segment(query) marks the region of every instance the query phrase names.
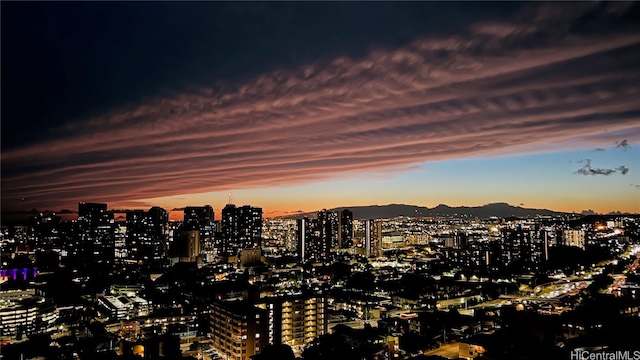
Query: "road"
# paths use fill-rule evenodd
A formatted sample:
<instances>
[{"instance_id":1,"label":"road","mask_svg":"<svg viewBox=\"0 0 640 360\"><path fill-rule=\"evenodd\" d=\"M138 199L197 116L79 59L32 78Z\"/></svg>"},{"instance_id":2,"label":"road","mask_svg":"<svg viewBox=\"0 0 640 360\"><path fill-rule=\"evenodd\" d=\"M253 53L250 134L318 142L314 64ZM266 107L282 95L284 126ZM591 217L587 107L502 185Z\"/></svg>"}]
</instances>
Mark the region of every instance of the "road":
<instances>
[{"instance_id":1,"label":"road","mask_svg":"<svg viewBox=\"0 0 640 360\"><path fill-rule=\"evenodd\" d=\"M449 359L459 359L459 343L455 342L453 343L443 345L437 349L425 352L424 351L424 355L435 355L443 357Z\"/></svg>"},{"instance_id":2,"label":"road","mask_svg":"<svg viewBox=\"0 0 640 360\"><path fill-rule=\"evenodd\" d=\"M365 324L367 323L371 325L373 327L377 327L377 319L375 320L360 320L344 322L330 323L328 325L328 329L330 330L337 325L342 324L343 324L355 329L363 329Z\"/></svg>"}]
</instances>

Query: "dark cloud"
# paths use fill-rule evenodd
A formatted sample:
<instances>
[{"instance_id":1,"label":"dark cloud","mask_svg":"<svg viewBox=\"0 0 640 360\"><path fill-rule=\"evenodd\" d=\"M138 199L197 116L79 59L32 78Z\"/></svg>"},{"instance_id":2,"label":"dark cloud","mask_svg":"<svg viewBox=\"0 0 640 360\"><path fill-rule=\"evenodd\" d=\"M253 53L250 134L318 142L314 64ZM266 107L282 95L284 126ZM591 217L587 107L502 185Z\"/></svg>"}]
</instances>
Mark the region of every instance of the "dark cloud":
<instances>
[{"instance_id":1,"label":"dark cloud","mask_svg":"<svg viewBox=\"0 0 640 360\"><path fill-rule=\"evenodd\" d=\"M607 176L617 173L624 175L628 174L629 168L625 166L620 166L616 168L610 169L612 168L591 168L591 159L585 159L578 162L586 164L581 168L574 172L574 174L583 175L603 175Z\"/></svg>"},{"instance_id":2,"label":"dark cloud","mask_svg":"<svg viewBox=\"0 0 640 360\"><path fill-rule=\"evenodd\" d=\"M631 147L626 139L623 140L618 142L616 142L616 148L621 148L626 150L627 149L631 148Z\"/></svg>"},{"instance_id":3,"label":"dark cloud","mask_svg":"<svg viewBox=\"0 0 640 360\"><path fill-rule=\"evenodd\" d=\"M437 35L456 33L475 18L492 19L512 15L522 5L514 4L398 4L379 2L364 4L305 2L260 3L208 2L57 2L3 2L1 16L3 87L12 91L2 91L3 149L14 148L56 137L59 124L72 124L86 117L97 116L111 109L137 105L151 98L160 97L175 91L188 92L190 87L210 87L215 83L218 91L230 90L262 74L309 64L329 63L341 55L354 59L366 56L373 47L388 49L399 48L426 34Z\"/></svg>"},{"instance_id":4,"label":"dark cloud","mask_svg":"<svg viewBox=\"0 0 640 360\"><path fill-rule=\"evenodd\" d=\"M597 152L602 152L606 150L603 148L596 148L592 151Z\"/></svg>"},{"instance_id":5,"label":"dark cloud","mask_svg":"<svg viewBox=\"0 0 640 360\"><path fill-rule=\"evenodd\" d=\"M3 207L71 206L83 200L125 203L163 196L318 181L364 170L391 169L402 171L419 162L485 155L542 151L551 144L587 138L596 146L613 133L639 140L640 34L625 17L638 6L605 5L611 12L591 14L598 5L590 3L528 4L522 9L492 13L481 7L458 19L458 13L418 11L423 6L430 9L454 9L442 3L373 5L375 12L361 4L315 3L297 9L295 4L277 4L287 10L280 14L265 3L253 8L243 4L228 4L233 8L215 16L203 10L193 19L183 10L170 17L150 11L148 15L181 24L183 33L158 32L155 39L135 22L137 4L115 3L114 8L133 15L115 30L110 22L101 23L111 37L96 45L90 31L85 36L74 32L71 46L83 39L93 47L105 60L83 74L83 61L64 61L56 70L62 75L69 71L69 88L49 99L59 88L38 89L39 70L23 79L7 70L17 66L18 56L2 62L3 74L10 76L7 87L3 75L2 190ZM392 29L382 20L385 13L399 29L397 37L375 42L363 30L382 24L380 33ZM602 33L593 31L593 16L623 19ZM69 30L57 23L57 10L41 19L52 26L51 37ZM627 173L626 168L592 169L589 163L576 174ZM332 22L312 19L319 14L344 16L319 44ZM6 12L3 4L3 39L22 27L14 20L4 23ZM247 15L254 19L235 33L233 19ZM121 53L108 46L117 37L130 52ZM150 7L175 10L174 2ZM123 102L107 97L120 90ZM434 30L428 19L444 26L438 32ZM76 110L68 112L59 109L60 103ZM43 127L32 131L35 117ZM48 59L62 59L59 50ZM357 8L364 12L362 17L354 16ZM142 81L156 76L157 83ZM182 59L197 54L193 62ZM41 106L46 97L52 104ZM148 37L151 44L139 45ZM74 3L66 6L88 8ZM289 30L301 25L299 32ZM589 26L571 26L583 22Z\"/></svg>"},{"instance_id":6,"label":"dark cloud","mask_svg":"<svg viewBox=\"0 0 640 360\"><path fill-rule=\"evenodd\" d=\"M625 166L620 166L615 169L621 174L624 175L628 174L629 168Z\"/></svg>"}]
</instances>

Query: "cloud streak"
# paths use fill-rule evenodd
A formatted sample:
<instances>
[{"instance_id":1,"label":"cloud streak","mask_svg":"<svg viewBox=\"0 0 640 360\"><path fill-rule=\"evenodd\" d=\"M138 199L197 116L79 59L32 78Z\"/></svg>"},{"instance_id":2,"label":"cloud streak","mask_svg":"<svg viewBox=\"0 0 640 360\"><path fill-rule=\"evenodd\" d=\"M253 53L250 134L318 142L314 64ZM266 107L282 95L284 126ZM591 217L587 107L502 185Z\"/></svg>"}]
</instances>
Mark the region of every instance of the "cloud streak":
<instances>
[{"instance_id":1,"label":"cloud streak","mask_svg":"<svg viewBox=\"0 0 640 360\"><path fill-rule=\"evenodd\" d=\"M602 175L606 176L618 173L622 175L626 175L630 169L623 165L616 168L591 168L591 159L585 159L578 162L586 164L581 168L577 170L574 174L587 176L594 175Z\"/></svg>"},{"instance_id":2,"label":"cloud streak","mask_svg":"<svg viewBox=\"0 0 640 360\"><path fill-rule=\"evenodd\" d=\"M415 39L410 45L395 49L375 49L359 60L341 57L296 68L276 70L240 84L223 83L189 89L56 128L47 142L3 152L2 206L72 206L80 200L120 202L180 194L281 185L325 180L353 172L383 169L401 169L420 162L504 153L515 153L571 139L599 138L609 132L638 133L640 78L636 65L640 60L640 34L625 28L604 36L594 32L574 33L570 26L592 10L593 4L544 4L525 10L517 21L474 24L456 36ZM592 169L589 162L575 173L583 175L627 174L628 168ZM625 9L613 3L607 16L624 14ZM550 25L550 18L563 20L566 26ZM627 139L616 145L628 149Z\"/></svg>"}]
</instances>

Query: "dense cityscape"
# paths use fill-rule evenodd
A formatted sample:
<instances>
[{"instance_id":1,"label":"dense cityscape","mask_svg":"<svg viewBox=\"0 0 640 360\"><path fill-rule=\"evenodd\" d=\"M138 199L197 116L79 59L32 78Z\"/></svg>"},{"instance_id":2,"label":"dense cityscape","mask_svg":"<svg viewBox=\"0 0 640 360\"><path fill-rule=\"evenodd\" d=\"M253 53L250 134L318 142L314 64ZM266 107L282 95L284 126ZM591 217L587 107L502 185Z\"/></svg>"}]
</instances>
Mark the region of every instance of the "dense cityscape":
<instances>
[{"instance_id":1,"label":"dense cityscape","mask_svg":"<svg viewBox=\"0 0 640 360\"><path fill-rule=\"evenodd\" d=\"M602 349L631 352L636 344L632 329L640 324L640 277L637 272L640 247L640 217L636 215L542 215L529 218L495 217L481 218L460 214L358 220L350 209L328 210L285 218L263 218L261 207L226 205L216 221L213 206L185 206L183 221L168 221L168 212L158 206L145 210L110 210L105 203L79 203L75 220L65 220L53 213L35 214L24 224L1 227L2 271L0 325L3 358L82 359L318 359L460 359L569 358L572 352Z\"/></svg>"},{"instance_id":2,"label":"dense cityscape","mask_svg":"<svg viewBox=\"0 0 640 360\"><path fill-rule=\"evenodd\" d=\"M521 1L4 1L0 2L0 360L414 360L435 359L538 360L640 360L640 2L622 1L525 2Z\"/></svg>"}]
</instances>

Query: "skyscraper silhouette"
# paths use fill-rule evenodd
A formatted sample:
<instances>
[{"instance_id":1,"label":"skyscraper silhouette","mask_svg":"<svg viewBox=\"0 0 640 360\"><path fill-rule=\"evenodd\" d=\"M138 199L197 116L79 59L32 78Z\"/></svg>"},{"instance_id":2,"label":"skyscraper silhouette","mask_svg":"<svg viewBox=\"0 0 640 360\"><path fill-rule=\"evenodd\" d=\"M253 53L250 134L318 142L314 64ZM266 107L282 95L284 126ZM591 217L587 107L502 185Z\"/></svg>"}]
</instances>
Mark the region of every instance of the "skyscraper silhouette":
<instances>
[{"instance_id":1,"label":"skyscraper silhouette","mask_svg":"<svg viewBox=\"0 0 640 360\"><path fill-rule=\"evenodd\" d=\"M237 208L234 204L227 204L222 211L222 254L226 256L233 256L237 255L239 250L261 246L262 230L262 209L246 205Z\"/></svg>"}]
</instances>

